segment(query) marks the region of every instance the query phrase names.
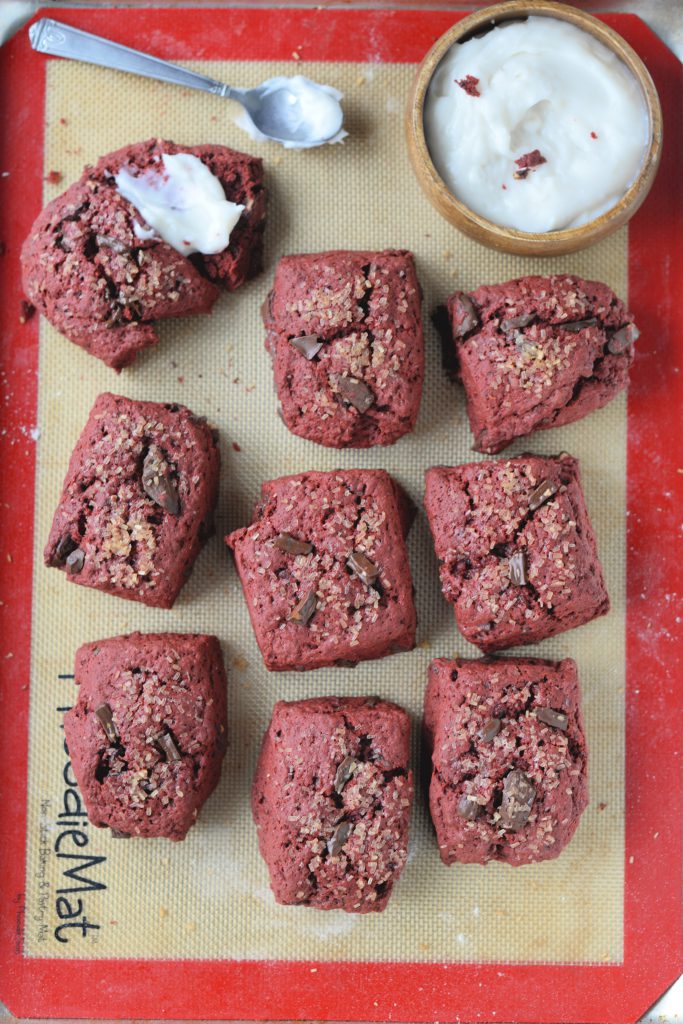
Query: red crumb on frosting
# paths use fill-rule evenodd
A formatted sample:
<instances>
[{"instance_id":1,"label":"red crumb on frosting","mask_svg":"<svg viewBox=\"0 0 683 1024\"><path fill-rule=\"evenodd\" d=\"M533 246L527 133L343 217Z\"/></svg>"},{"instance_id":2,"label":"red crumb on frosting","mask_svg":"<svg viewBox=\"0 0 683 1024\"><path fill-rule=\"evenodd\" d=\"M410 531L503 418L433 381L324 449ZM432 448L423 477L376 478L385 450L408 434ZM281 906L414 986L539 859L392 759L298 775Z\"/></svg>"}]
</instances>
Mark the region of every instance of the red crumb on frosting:
<instances>
[{"instance_id":1,"label":"red crumb on frosting","mask_svg":"<svg viewBox=\"0 0 683 1024\"><path fill-rule=\"evenodd\" d=\"M477 87L480 80L476 77L468 74L462 79L454 81L469 95L475 97L480 97L481 94Z\"/></svg>"},{"instance_id":2,"label":"red crumb on frosting","mask_svg":"<svg viewBox=\"0 0 683 1024\"><path fill-rule=\"evenodd\" d=\"M55 170L51 170L45 177L45 181L50 184L57 184L61 181L63 176L61 172Z\"/></svg>"},{"instance_id":3,"label":"red crumb on frosting","mask_svg":"<svg viewBox=\"0 0 683 1024\"><path fill-rule=\"evenodd\" d=\"M596 132L591 130L590 137L595 140L598 139L598 136Z\"/></svg>"},{"instance_id":4,"label":"red crumb on frosting","mask_svg":"<svg viewBox=\"0 0 683 1024\"><path fill-rule=\"evenodd\" d=\"M546 158L542 155L538 149L537 149L525 154L515 160L515 164L522 169L533 168L538 166L547 162Z\"/></svg>"}]
</instances>

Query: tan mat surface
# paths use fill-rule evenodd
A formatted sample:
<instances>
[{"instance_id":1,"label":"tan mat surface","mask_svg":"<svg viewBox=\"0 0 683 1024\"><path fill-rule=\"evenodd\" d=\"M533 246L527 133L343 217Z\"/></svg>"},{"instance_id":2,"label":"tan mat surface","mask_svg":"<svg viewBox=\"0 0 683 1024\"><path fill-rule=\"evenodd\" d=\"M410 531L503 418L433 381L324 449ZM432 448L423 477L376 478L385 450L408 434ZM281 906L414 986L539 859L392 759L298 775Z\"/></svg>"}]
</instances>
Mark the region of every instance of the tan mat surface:
<instances>
[{"instance_id":1,"label":"tan mat surface","mask_svg":"<svg viewBox=\"0 0 683 1024\"><path fill-rule=\"evenodd\" d=\"M213 315L161 326L162 343L119 376L41 324L38 466L25 944L28 955L72 957L146 957L359 960L614 962L622 957L625 496L625 401L620 399L576 426L542 434L509 450L569 451L581 458L588 505L594 521L613 605L611 616L537 646L535 655L576 658L582 679L591 762L591 803L574 840L559 860L532 868L441 866L420 793L413 815L409 862L385 914L361 917L275 905L249 813L249 790L260 738L276 698L376 692L406 705L415 720L414 759L419 762L419 720L428 661L434 656L477 653L458 636L450 608L442 597L424 513L419 515L408 542L420 620L417 650L350 669L268 675L262 667L238 581L222 536L247 521L263 479L313 468L386 467L420 502L425 467L472 458L461 392L442 375L437 337L426 318L427 374L422 410L415 433L387 450L332 452L291 436L279 421L259 314L278 257L287 252L348 248L410 247L416 255L427 314L457 286L466 289L530 272L569 271L604 280L624 296L626 291L626 232L582 254L548 262L496 254L466 240L441 220L422 197L408 167L402 134L402 108L413 70L408 66L305 65L304 72L346 92L350 138L344 146L297 154L252 142L231 122L232 108L222 101L58 60L49 64L45 169L63 173L63 185L46 187L46 200L77 177L85 163L123 145L157 134L182 143L220 142L264 155L271 193L265 274L235 295L222 297ZM75 700L70 674L78 644L136 629L214 632L222 641L229 670L230 749L219 786L185 843L118 841L87 824L88 845L81 847L65 823L64 800L73 802L59 710ZM72 448L97 394L106 389L144 399L184 403L220 427L223 465L217 536L206 547L173 612L155 610L69 584L63 574L43 568L41 553ZM200 69L228 81L249 83L292 70L292 65L211 64ZM58 889L81 889L66 896L88 923L56 932ZM91 857L103 858L80 871L81 882L63 874Z\"/></svg>"}]
</instances>

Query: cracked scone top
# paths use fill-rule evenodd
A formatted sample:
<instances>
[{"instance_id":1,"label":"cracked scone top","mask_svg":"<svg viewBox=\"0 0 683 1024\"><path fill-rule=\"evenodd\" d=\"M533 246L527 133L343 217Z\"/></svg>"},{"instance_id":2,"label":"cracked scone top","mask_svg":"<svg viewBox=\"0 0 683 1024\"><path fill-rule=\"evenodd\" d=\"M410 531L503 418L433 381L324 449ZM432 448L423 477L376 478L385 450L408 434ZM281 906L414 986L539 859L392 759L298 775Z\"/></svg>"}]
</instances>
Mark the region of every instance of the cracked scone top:
<instances>
[{"instance_id":1,"label":"cracked scone top","mask_svg":"<svg viewBox=\"0 0 683 1024\"><path fill-rule=\"evenodd\" d=\"M221 146L207 145L184 147L169 141L151 139L103 156L94 167L86 167L79 181L45 207L36 219L23 246L21 258L24 288L33 305L67 338L117 370L130 364L140 350L158 343L155 320L209 312L219 294L216 283L233 291L261 269L262 241L265 219L265 194L261 160ZM191 261L150 232L140 232L140 212L117 191L115 176L124 169L135 174L157 173L162 155L189 154L198 158L219 181L227 199L243 207L225 250L215 255L195 255Z\"/></svg>"},{"instance_id":2,"label":"cracked scone top","mask_svg":"<svg viewBox=\"0 0 683 1024\"><path fill-rule=\"evenodd\" d=\"M407 859L408 827L413 794L413 782L409 764L410 721L405 711L395 704L375 698L323 697L291 702L278 701L263 741L252 790L252 810L258 830L260 851L268 866L274 896L279 903L359 913L383 910Z\"/></svg>"},{"instance_id":3,"label":"cracked scone top","mask_svg":"<svg viewBox=\"0 0 683 1024\"><path fill-rule=\"evenodd\" d=\"M226 678L219 641L213 636L168 633L144 635L137 633L84 644L76 654L75 681L79 688L77 704L65 715L64 729L73 768L92 823L99 827L109 827L120 837L160 837L181 841L196 820L200 809L217 784L227 743Z\"/></svg>"},{"instance_id":4,"label":"cracked scone top","mask_svg":"<svg viewBox=\"0 0 683 1024\"><path fill-rule=\"evenodd\" d=\"M251 526L234 531L226 540L233 552L256 638L268 670L306 669L349 664L412 649L415 638L416 620L410 571L404 539L412 519L408 499L384 470L340 470L332 472L310 472L266 482Z\"/></svg>"},{"instance_id":5,"label":"cracked scone top","mask_svg":"<svg viewBox=\"0 0 683 1024\"><path fill-rule=\"evenodd\" d=\"M434 467L426 471L425 505L440 567L443 595L453 604L458 628L465 638L486 652L540 640L585 623L609 610L609 602L595 539L581 488L578 461L566 453L553 458L528 454L507 460L501 459L450 467Z\"/></svg>"},{"instance_id":6,"label":"cracked scone top","mask_svg":"<svg viewBox=\"0 0 683 1024\"><path fill-rule=\"evenodd\" d=\"M638 333L631 314L607 285L567 275L547 277L526 277L496 285L485 285L468 294L457 292L448 299L447 306L460 379L465 390L469 420L477 450L493 454L503 449L515 439L533 432L570 423L603 406L628 384L628 374Z\"/></svg>"},{"instance_id":7,"label":"cracked scone top","mask_svg":"<svg viewBox=\"0 0 683 1024\"><path fill-rule=\"evenodd\" d=\"M293 433L331 448L366 447L391 444L413 429L419 411L424 373L423 331L421 321L421 292L410 252L389 250L381 252L340 251L286 256L279 261L272 289L264 306L263 317L267 332L266 346L271 355L282 420Z\"/></svg>"},{"instance_id":8,"label":"cracked scone top","mask_svg":"<svg viewBox=\"0 0 683 1024\"><path fill-rule=\"evenodd\" d=\"M446 865L456 862L483 864L494 859L514 866L556 858L570 841L588 801L587 754L576 665L570 658L558 663L531 659L500 659L492 660L438 659L430 663L424 710L425 736L432 763L429 802L441 858Z\"/></svg>"},{"instance_id":9,"label":"cracked scone top","mask_svg":"<svg viewBox=\"0 0 683 1024\"><path fill-rule=\"evenodd\" d=\"M217 499L219 456L215 431L184 406L138 401L106 393L98 397L72 455L44 554L46 565L64 570L70 581L153 606L170 608L190 573L196 557L213 530L213 515Z\"/></svg>"}]
</instances>

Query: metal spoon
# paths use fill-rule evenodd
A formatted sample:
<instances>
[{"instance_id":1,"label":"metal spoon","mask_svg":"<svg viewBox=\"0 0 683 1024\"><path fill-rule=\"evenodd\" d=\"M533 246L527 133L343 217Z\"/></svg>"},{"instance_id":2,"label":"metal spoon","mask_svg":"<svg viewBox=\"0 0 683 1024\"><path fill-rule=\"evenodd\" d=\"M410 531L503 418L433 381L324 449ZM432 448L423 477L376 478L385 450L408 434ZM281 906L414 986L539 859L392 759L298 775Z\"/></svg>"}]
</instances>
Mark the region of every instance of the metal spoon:
<instances>
[{"instance_id":1,"label":"metal spoon","mask_svg":"<svg viewBox=\"0 0 683 1024\"><path fill-rule=\"evenodd\" d=\"M339 103L340 95L336 90L300 77L272 79L253 89L239 89L136 50L44 17L28 28L32 48L39 52L98 65L185 87L193 88L236 101L242 105L259 136L293 148L309 148L342 138L343 112Z\"/></svg>"}]
</instances>

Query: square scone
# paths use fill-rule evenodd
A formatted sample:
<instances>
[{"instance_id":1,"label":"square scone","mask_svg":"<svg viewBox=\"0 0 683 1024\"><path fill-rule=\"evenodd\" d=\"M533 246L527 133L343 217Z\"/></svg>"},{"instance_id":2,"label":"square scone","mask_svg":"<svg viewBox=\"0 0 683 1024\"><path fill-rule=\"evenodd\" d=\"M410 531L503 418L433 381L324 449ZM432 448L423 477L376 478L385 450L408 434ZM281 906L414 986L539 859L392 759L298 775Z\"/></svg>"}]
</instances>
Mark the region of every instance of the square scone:
<instances>
[{"instance_id":1,"label":"square scone","mask_svg":"<svg viewBox=\"0 0 683 1024\"><path fill-rule=\"evenodd\" d=\"M152 606L171 608L207 538L213 533L213 515L217 499L219 459L216 431L184 406L138 401L106 393L98 397L72 455L44 555L45 565L62 569L69 581Z\"/></svg>"},{"instance_id":2,"label":"square scone","mask_svg":"<svg viewBox=\"0 0 683 1024\"><path fill-rule=\"evenodd\" d=\"M424 707L425 737L432 764L429 795L430 811L442 860L447 866L455 862L484 864L494 859L515 866L556 858L572 838L588 801L587 752L576 664L570 658L560 662L503 658L478 660L438 659L431 663Z\"/></svg>"},{"instance_id":3,"label":"square scone","mask_svg":"<svg viewBox=\"0 0 683 1024\"><path fill-rule=\"evenodd\" d=\"M225 541L232 548L258 645L268 670L299 670L350 664L414 648L416 623L411 576L404 538L410 525L412 510L404 493L384 470L340 470L331 472L310 472L265 482L252 525L232 532Z\"/></svg>"},{"instance_id":4,"label":"square scone","mask_svg":"<svg viewBox=\"0 0 683 1024\"><path fill-rule=\"evenodd\" d=\"M85 644L76 653L75 682L79 688L77 703L64 717L65 734L74 772L92 824L111 828L117 837L164 837L176 841L184 839L207 798L217 785L227 744L226 677L219 642L215 636L167 633L144 635L137 633Z\"/></svg>"},{"instance_id":5,"label":"square scone","mask_svg":"<svg viewBox=\"0 0 683 1024\"><path fill-rule=\"evenodd\" d=\"M424 373L424 350L421 317L421 293L411 252L389 250L381 252L340 251L286 256L279 261L272 289L264 306L263 315L267 331L266 346L271 355L282 419L291 432L322 445L337 448L390 445L414 428L420 405Z\"/></svg>"},{"instance_id":6,"label":"square scone","mask_svg":"<svg viewBox=\"0 0 683 1024\"><path fill-rule=\"evenodd\" d=\"M252 790L252 811L258 831L260 852L268 866L272 890L278 903L361 913L383 911L407 859L408 829L413 793L413 781L409 763L410 722L407 713L396 704L375 698L322 697L292 702L278 701L263 741Z\"/></svg>"},{"instance_id":7,"label":"square scone","mask_svg":"<svg viewBox=\"0 0 683 1024\"><path fill-rule=\"evenodd\" d=\"M495 285L486 285L469 294L457 292L446 302L460 378L465 390L468 415L477 450L495 455L515 439L533 432L570 423L605 405L626 386L638 332L631 313L606 284L563 275L550 277L530 276Z\"/></svg>"},{"instance_id":8,"label":"square scone","mask_svg":"<svg viewBox=\"0 0 683 1024\"><path fill-rule=\"evenodd\" d=\"M521 644L534 643L587 622L609 611L609 601L592 527L581 488L578 461L566 453L551 458L527 454L507 460L495 460L427 470L425 504L440 567L443 595L453 604L458 627L465 638L486 653Z\"/></svg>"}]
</instances>

